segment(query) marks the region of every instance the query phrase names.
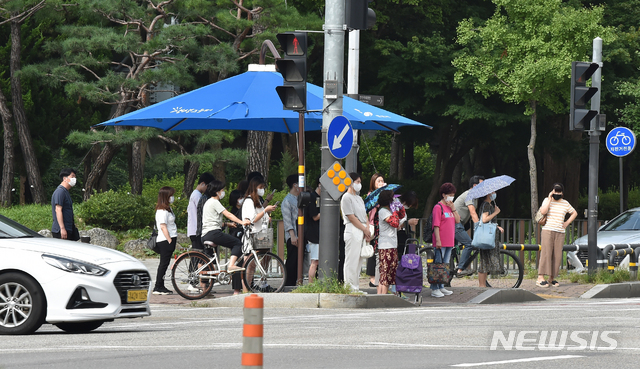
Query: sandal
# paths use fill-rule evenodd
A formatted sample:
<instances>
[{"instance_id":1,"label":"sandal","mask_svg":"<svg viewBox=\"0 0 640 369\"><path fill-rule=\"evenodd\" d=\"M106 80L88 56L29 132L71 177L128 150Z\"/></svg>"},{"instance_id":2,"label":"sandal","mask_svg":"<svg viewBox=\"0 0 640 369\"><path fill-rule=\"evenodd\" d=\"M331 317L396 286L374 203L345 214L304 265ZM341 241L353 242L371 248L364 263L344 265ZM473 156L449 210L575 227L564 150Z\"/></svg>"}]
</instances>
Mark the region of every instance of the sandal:
<instances>
[{"instance_id":1,"label":"sandal","mask_svg":"<svg viewBox=\"0 0 640 369\"><path fill-rule=\"evenodd\" d=\"M551 282L551 285L555 287L559 287L560 286L558 281L554 280Z\"/></svg>"},{"instance_id":2,"label":"sandal","mask_svg":"<svg viewBox=\"0 0 640 369\"><path fill-rule=\"evenodd\" d=\"M544 281L536 281L536 284L538 287L547 288L549 287L549 283L547 281L543 280Z\"/></svg>"}]
</instances>

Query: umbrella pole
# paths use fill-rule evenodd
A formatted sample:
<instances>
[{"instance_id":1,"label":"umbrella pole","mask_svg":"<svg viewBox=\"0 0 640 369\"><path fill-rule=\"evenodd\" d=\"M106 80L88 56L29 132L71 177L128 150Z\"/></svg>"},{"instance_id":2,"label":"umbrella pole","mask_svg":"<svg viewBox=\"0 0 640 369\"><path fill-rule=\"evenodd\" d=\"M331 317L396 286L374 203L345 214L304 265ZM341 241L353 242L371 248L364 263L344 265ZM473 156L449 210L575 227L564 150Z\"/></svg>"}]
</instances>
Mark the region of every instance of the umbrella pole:
<instances>
[{"instance_id":1,"label":"umbrella pole","mask_svg":"<svg viewBox=\"0 0 640 369\"><path fill-rule=\"evenodd\" d=\"M304 141L305 143L304 115L304 111L299 111L298 149L299 162L298 171L298 183L300 191L304 191L305 183L305 162ZM305 247L304 230L304 219L303 208L298 208L298 242L297 281L297 285L303 285L303 259Z\"/></svg>"}]
</instances>

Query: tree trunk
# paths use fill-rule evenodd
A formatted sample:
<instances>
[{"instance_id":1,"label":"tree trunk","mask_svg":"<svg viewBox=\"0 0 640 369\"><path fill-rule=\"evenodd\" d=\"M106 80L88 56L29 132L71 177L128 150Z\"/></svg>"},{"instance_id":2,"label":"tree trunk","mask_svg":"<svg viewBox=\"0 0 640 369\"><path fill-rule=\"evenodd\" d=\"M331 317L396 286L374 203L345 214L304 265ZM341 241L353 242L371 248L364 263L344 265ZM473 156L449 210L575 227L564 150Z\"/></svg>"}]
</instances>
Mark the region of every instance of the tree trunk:
<instances>
[{"instance_id":1,"label":"tree trunk","mask_svg":"<svg viewBox=\"0 0 640 369\"><path fill-rule=\"evenodd\" d=\"M221 158L212 163L212 173L215 178L223 182L226 182L226 178L225 169L226 165L224 160ZM221 143L217 143L213 145L212 149L215 151L220 152L222 151L222 147Z\"/></svg>"},{"instance_id":2,"label":"tree trunk","mask_svg":"<svg viewBox=\"0 0 640 369\"><path fill-rule=\"evenodd\" d=\"M24 175L20 175L19 180L20 189L19 200L20 205L25 205L26 203L26 184L27 180L25 176Z\"/></svg>"},{"instance_id":3,"label":"tree trunk","mask_svg":"<svg viewBox=\"0 0 640 369\"><path fill-rule=\"evenodd\" d=\"M256 171L260 172L264 177L265 181L268 181L269 164L270 154L273 137L273 132L251 131L248 132L247 142L248 160L246 174Z\"/></svg>"},{"instance_id":4,"label":"tree trunk","mask_svg":"<svg viewBox=\"0 0 640 369\"><path fill-rule=\"evenodd\" d=\"M12 192L14 177L14 151L13 142L14 138L13 125L13 118L11 113L7 106L6 99L2 91L0 89L0 114L3 123L4 155L2 178L2 182L0 188L0 206L5 207L10 207L12 203Z\"/></svg>"},{"instance_id":5,"label":"tree trunk","mask_svg":"<svg viewBox=\"0 0 640 369\"><path fill-rule=\"evenodd\" d=\"M398 180L403 180L405 177L404 171L405 165L404 156L403 143L398 137L398 161L397 168L398 172L397 176Z\"/></svg>"},{"instance_id":6,"label":"tree trunk","mask_svg":"<svg viewBox=\"0 0 640 369\"><path fill-rule=\"evenodd\" d=\"M284 151L288 153L293 158L297 158L298 156L297 143L297 138L295 134L289 134L281 133L281 139L283 146Z\"/></svg>"},{"instance_id":7,"label":"tree trunk","mask_svg":"<svg viewBox=\"0 0 640 369\"><path fill-rule=\"evenodd\" d=\"M530 140L527 149L527 155L529 163L530 186L531 194L531 207L530 211L531 219L533 220L538 209L539 205L538 200L537 177L537 167L534 152L537 135L536 122L537 115L536 110L536 100L530 100L530 106L532 110Z\"/></svg>"},{"instance_id":8,"label":"tree trunk","mask_svg":"<svg viewBox=\"0 0 640 369\"><path fill-rule=\"evenodd\" d=\"M193 190L196 179L197 181L197 176L200 165L200 162L189 162L184 165L188 167L186 172L184 185L183 192L184 196L188 198L191 194ZM195 151L194 149L194 154L198 155L203 153L206 147L206 144L197 143Z\"/></svg>"},{"instance_id":9,"label":"tree trunk","mask_svg":"<svg viewBox=\"0 0 640 369\"><path fill-rule=\"evenodd\" d=\"M413 179L414 175L414 168L415 164L414 157L414 139L410 138L405 141L404 164L403 169L404 167L404 178Z\"/></svg>"},{"instance_id":10,"label":"tree trunk","mask_svg":"<svg viewBox=\"0 0 640 369\"><path fill-rule=\"evenodd\" d=\"M11 51L10 62L12 103L13 113L20 143L23 153L28 180L31 186L30 191L34 202L38 204L46 204L43 185L38 165L24 108L20 80L17 74L20 69L21 49L21 42L20 25L16 19L15 21L10 22L11 28Z\"/></svg>"},{"instance_id":11,"label":"tree trunk","mask_svg":"<svg viewBox=\"0 0 640 369\"><path fill-rule=\"evenodd\" d=\"M434 204L438 201L437 196L444 177L442 169L446 157L449 157L450 147L449 143L450 139L450 125L448 124L442 128L438 141L439 145L436 160L436 165L434 169L434 176L431 190L427 199L425 208L423 212L423 218L428 218L431 213Z\"/></svg>"},{"instance_id":12,"label":"tree trunk","mask_svg":"<svg viewBox=\"0 0 640 369\"><path fill-rule=\"evenodd\" d=\"M102 178L105 174L108 166L111 161L120 148L122 146L106 143L93 165L92 169L87 178L85 185L85 191L83 197L85 201L89 199L94 191L99 185Z\"/></svg>"},{"instance_id":13,"label":"tree trunk","mask_svg":"<svg viewBox=\"0 0 640 369\"><path fill-rule=\"evenodd\" d=\"M390 159L389 178L398 178L398 137L396 133L393 133L392 135L390 153Z\"/></svg>"},{"instance_id":14,"label":"tree trunk","mask_svg":"<svg viewBox=\"0 0 640 369\"><path fill-rule=\"evenodd\" d=\"M146 151L146 142L143 140L139 140L134 142L131 147L130 166L130 176L131 193L138 195L142 193L143 182L144 172L144 159ZM134 130L140 130L142 127L135 127Z\"/></svg>"}]
</instances>

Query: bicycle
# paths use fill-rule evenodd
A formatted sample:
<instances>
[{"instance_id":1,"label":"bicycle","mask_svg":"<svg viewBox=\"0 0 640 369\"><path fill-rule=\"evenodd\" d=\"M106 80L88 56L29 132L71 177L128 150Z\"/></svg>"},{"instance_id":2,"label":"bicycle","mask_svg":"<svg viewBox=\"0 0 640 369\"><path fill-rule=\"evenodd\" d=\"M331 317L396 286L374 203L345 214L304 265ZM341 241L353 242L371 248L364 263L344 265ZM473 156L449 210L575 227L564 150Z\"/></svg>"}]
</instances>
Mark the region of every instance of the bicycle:
<instances>
[{"instance_id":1,"label":"bicycle","mask_svg":"<svg viewBox=\"0 0 640 369\"><path fill-rule=\"evenodd\" d=\"M487 276L487 287L498 288L517 288L521 285L524 275L524 268L520 259L512 252L505 250L499 250L500 256L499 255L500 273L489 273ZM463 285L462 280L467 279L472 279L477 280L477 269L479 261L478 258L480 250L474 249L471 254L468 263L464 266L463 270L473 263L471 271L471 275L460 277L456 277L457 267L459 256L459 250L464 249L464 246L457 246L453 248L449 263L450 269L450 275L448 287L456 287L456 285Z\"/></svg>"},{"instance_id":2,"label":"bicycle","mask_svg":"<svg viewBox=\"0 0 640 369\"><path fill-rule=\"evenodd\" d=\"M174 288L179 295L186 299L193 300L202 298L209 294L214 284L227 285L231 283L231 274L224 270L229 266L230 260L221 265L216 252L211 257L200 251L190 250L177 257L171 270L171 280ZM253 292L279 292L283 290L286 278L286 272L283 261L276 255L264 249L255 250L250 236L247 240L243 235L243 243L245 247L245 270L241 272L246 287ZM210 241L204 241L205 246L212 247L216 246ZM245 229L245 236L252 228L248 225Z\"/></svg>"}]
</instances>

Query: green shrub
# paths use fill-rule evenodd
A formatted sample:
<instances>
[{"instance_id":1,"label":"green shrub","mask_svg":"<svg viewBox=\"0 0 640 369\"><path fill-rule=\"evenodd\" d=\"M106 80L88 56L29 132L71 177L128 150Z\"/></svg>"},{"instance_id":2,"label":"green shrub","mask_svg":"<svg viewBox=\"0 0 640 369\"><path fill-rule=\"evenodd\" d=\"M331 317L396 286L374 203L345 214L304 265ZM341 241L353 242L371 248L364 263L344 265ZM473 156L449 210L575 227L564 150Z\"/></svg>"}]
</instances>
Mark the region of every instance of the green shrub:
<instances>
[{"instance_id":1,"label":"green shrub","mask_svg":"<svg viewBox=\"0 0 640 369\"><path fill-rule=\"evenodd\" d=\"M337 276L335 274L330 277L321 279L317 279L313 282L306 285L300 286L293 290L292 289L292 293L323 293L346 294L352 294L353 292L350 285L343 283L338 281Z\"/></svg>"},{"instance_id":2,"label":"green shrub","mask_svg":"<svg viewBox=\"0 0 640 369\"><path fill-rule=\"evenodd\" d=\"M52 212L51 205L43 205L32 204L20 206L19 205L8 208L0 208L0 214L5 216L33 230L38 231L45 229L51 229L52 223ZM74 206L74 212L78 207Z\"/></svg>"},{"instance_id":3,"label":"green shrub","mask_svg":"<svg viewBox=\"0 0 640 369\"><path fill-rule=\"evenodd\" d=\"M593 283L598 284L605 284L618 283L630 281L630 274L628 270L621 269L617 269L612 273L611 271L603 269L599 269L595 274L591 275L587 273L582 274L574 273L570 274L570 281L573 283L589 284Z\"/></svg>"},{"instance_id":4,"label":"green shrub","mask_svg":"<svg viewBox=\"0 0 640 369\"><path fill-rule=\"evenodd\" d=\"M95 194L88 200L83 203L79 206L76 216L89 225L115 231L132 229L137 228L143 228L153 223L154 215L154 206L144 196L134 195L121 190L117 191L109 190L110 191Z\"/></svg>"}]
</instances>

